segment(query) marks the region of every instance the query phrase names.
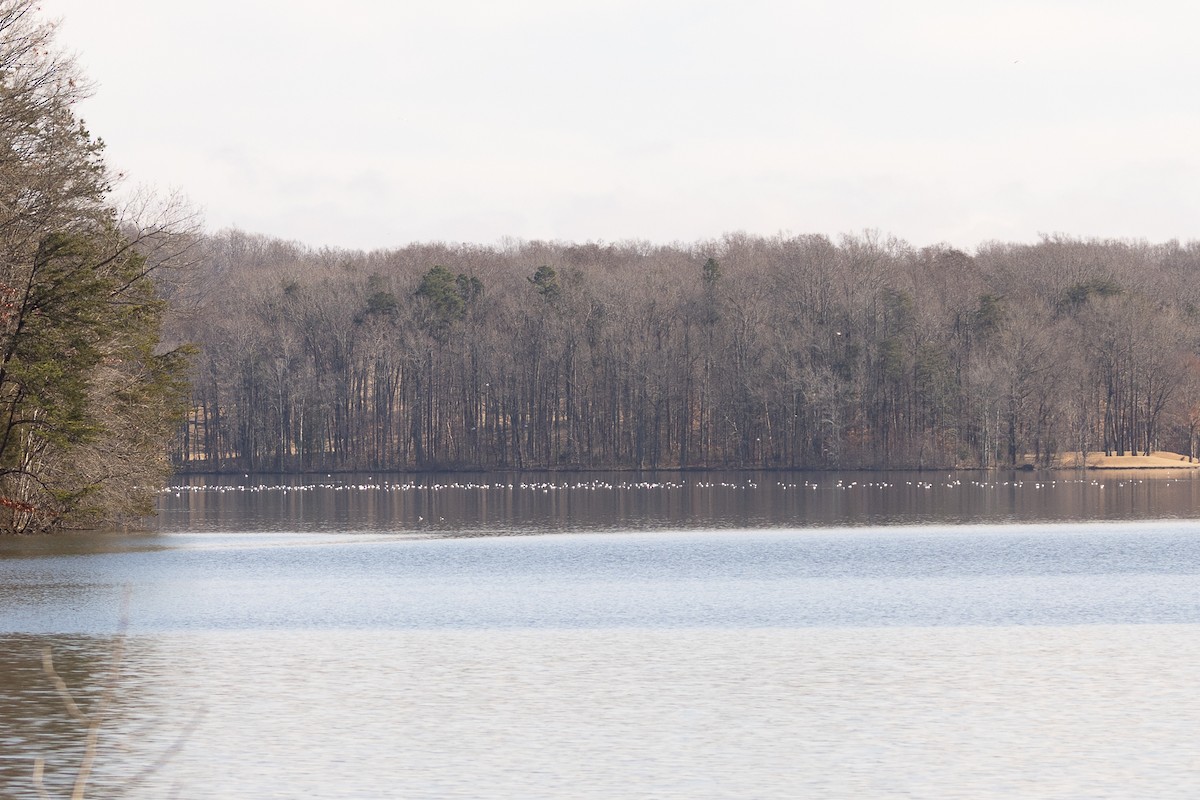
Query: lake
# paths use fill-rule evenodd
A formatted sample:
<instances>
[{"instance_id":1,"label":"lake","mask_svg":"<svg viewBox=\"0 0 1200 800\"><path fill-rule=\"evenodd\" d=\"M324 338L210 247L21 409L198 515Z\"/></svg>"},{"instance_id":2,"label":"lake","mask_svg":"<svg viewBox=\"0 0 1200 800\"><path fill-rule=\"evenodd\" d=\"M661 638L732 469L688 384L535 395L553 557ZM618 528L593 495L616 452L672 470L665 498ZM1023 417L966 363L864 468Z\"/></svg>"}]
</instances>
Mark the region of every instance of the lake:
<instances>
[{"instance_id":1,"label":"lake","mask_svg":"<svg viewBox=\"0 0 1200 800\"><path fill-rule=\"evenodd\" d=\"M45 759L44 782L55 797L67 794L83 754L85 726L70 717L42 666L44 649L84 710L108 694L88 796L145 798L378 797L1191 797L1200 769L1192 738L1200 726L1200 523L1200 481L1189 471L1144 473L613 473L478 475L247 476L182 482L164 492L151 531L0 540L0 796L35 799L34 757Z\"/></svg>"}]
</instances>

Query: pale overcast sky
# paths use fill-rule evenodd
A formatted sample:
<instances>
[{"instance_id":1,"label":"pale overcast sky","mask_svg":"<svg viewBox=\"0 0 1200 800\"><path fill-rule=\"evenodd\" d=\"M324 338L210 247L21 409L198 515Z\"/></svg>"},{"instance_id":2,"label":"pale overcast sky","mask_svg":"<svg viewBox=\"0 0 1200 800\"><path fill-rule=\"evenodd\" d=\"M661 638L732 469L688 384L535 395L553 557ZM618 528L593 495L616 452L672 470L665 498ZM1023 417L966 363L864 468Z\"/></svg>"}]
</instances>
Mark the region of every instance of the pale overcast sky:
<instances>
[{"instance_id":1,"label":"pale overcast sky","mask_svg":"<svg viewBox=\"0 0 1200 800\"><path fill-rule=\"evenodd\" d=\"M231 226L319 245L372 248L435 240L489 244L507 236L525 239L695 241L731 232L839 235L871 227L921 245L944 242L970 249L987 240L1032 241L1041 233L1162 240L1200 238L1200 46L1200 3L1075 0L941 0L812 2L669 0L394 0L205 0L43 0L44 14L61 18L60 43L77 56L98 91L80 110L93 131L107 140L110 166L130 174L129 183L181 189L203 210L209 230Z\"/></svg>"}]
</instances>

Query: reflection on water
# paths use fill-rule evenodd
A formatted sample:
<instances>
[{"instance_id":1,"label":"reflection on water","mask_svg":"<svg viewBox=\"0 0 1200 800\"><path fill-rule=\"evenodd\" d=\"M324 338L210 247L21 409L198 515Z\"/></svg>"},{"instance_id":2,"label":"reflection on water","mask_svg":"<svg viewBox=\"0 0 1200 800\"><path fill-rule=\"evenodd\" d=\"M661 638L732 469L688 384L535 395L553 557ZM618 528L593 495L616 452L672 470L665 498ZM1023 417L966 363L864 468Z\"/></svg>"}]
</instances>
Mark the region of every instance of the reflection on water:
<instances>
[{"instance_id":1,"label":"reflection on water","mask_svg":"<svg viewBox=\"0 0 1200 800\"><path fill-rule=\"evenodd\" d=\"M390 530L442 535L594 530L642 530L660 528L742 528L912 524L1191 518L1200 514L1200 476L1194 469L1084 472L921 472L581 473L329 476L318 481L311 477L239 476L209 484L202 477L171 488L160 497L158 530Z\"/></svg>"},{"instance_id":2,"label":"reflection on water","mask_svg":"<svg viewBox=\"0 0 1200 800\"><path fill-rule=\"evenodd\" d=\"M1200 726L1200 696L1194 690L1200 628L1191 625L909 629L314 632L169 635L131 640L117 715L103 740L94 797L162 798L177 788L187 798L351 797L924 797L1192 797L1198 771L1193 735ZM4 797L35 797L10 748L54 754L69 733L33 674L1 684L5 720ZM123 779L169 744L197 706L207 711L178 754L136 787L119 789ZM33 655L33 640L3 638L2 675L22 673L21 653ZM102 662L109 642L55 639Z\"/></svg>"},{"instance_id":3,"label":"reflection on water","mask_svg":"<svg viewBox=\"0 0 1200 800\"><path fill-rule=\"evenodd\" d=\"M51 647L55 672L66 682L72 700L86 716L97 710L105 686L113 684L109 679L114 649L112 642L88 637L64 637L54 640L25 636L8 636L0 639L0 717L5 723L0 738L0 782L5 797L18 796L22 791L33 797L34 757L41 757L45 761L44 785L52 796L68 796L83 761L87 725L68 714L63 701L43 667L43 649ZM119 709L110 727L120 725Z\"/></svg>"},{"instance_id":4,"label":"reflection on water","mask_svg":"<svg viewBox=\"0 0 1200 800\"><path fill-rule=\"evenodd\" d=\"M327 479L325 483L247 478L211 487L181 486L164 495L154 532L0 540L0 798L34 798L33 758L45 757L51 796L64 796L79 764L84 738L41 669L41 648L51 645L59 671L85 707L103 691L127 589L129 633L89 796L118 798L775 797L1192 797L1200 775L1193 737L1200 724L1195 678L1200 649L1200 483L1190 474L825 474L613 475ZM183 733L183 747L160 763Z\"/></svg>"}]
</instances>

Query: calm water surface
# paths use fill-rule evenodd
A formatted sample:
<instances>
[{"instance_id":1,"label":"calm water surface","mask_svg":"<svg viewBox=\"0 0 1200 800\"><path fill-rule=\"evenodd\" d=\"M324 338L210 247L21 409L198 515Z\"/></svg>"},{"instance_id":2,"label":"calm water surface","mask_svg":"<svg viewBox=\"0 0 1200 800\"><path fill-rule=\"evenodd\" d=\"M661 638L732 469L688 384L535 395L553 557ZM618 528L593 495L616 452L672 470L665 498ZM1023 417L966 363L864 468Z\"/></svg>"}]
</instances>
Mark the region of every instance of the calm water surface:
<instances>
[{"instance_id":1,"label":"calm water surface","mask_svg":"<svg viewBox=\"0 0 1200 800\"><path fill-rule=\"evenodd\" d=\"M113 691L89 796L151 798L363 797L1192 797L1200 775L1200 692L1200 482L1183 472L1174 475L890 474L642 475L264 478L174 487L164 494L154 533L0 541L0 797L37 797L31 777L34 755L44 756L50 793L63 794L79 762L83 737L40 667L44 647L82 702Z\"/></svg>"}]
</instances>

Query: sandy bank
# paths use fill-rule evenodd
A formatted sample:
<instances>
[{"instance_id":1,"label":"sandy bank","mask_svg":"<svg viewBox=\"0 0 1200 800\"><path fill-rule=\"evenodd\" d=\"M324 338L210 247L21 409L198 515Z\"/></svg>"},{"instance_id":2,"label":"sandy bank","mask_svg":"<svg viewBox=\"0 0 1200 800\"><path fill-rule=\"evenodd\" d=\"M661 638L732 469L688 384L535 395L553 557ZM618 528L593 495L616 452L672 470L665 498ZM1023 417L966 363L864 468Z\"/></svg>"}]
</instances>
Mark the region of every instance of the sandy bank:
<instances>
[{"instance_id":1,"label":"sandy bank","mask_svg":"<svg viewBox=\"0 0 1200 800\"><path fill-rule=\"evenodd\" d=\"M1200 469L1200 461L1189 462L1187 455L1166 451L1155 451L1148 455L1107 456L1102 451L1086 453L1084 466L1089 469ZM1079 464L1079 453L1069 453L1056 460L1054 466L1061 468L1077 468Z\"/></svg>"}]
</instances>

